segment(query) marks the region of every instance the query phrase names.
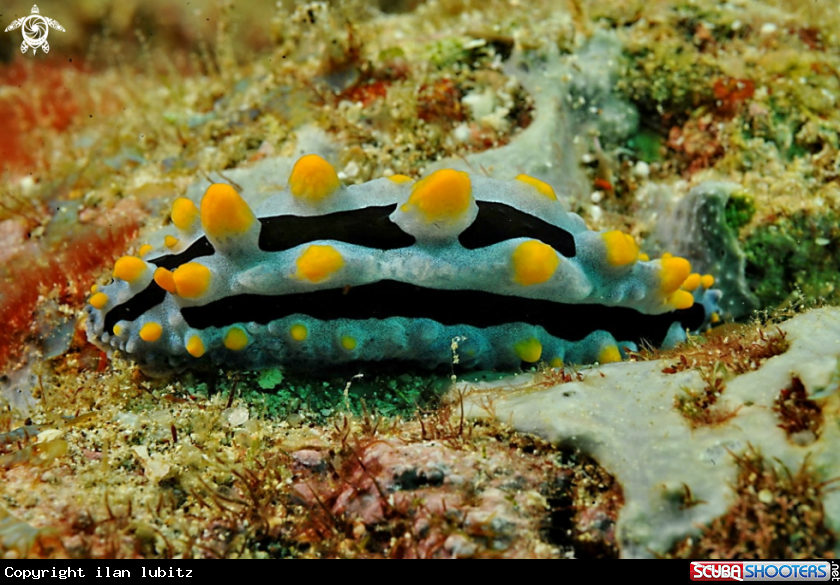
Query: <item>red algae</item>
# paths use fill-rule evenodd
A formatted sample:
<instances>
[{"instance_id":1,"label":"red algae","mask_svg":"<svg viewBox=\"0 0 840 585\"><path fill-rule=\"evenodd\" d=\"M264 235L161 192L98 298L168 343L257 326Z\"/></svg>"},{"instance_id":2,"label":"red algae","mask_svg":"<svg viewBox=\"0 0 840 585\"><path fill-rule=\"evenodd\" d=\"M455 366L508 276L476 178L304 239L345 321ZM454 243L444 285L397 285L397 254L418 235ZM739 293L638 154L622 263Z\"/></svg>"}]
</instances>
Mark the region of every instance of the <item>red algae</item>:
<instances>
[{"instance_id":1,"label":"red algae","mask_svg":"<svg viewBox=\"0 0 840 585\"><path fill-rule=\"evenodd\" d=\"M441 123L448 123L452 125L465 119L461 103L462 93L452 80L443 77L419 88L418 101L418 117L427 122L435 121Z\"/></svg>"},{"instance_id":2,"label":"red algae","mask_svg":"<svg viewBox=\"0 0 840 585\"><path fill-rule=\"evenodd\" d=\"M717 101L716 103L718 111L722 116L732 118L738 111L738 110L745 102L753 97L755 93L755 85L754 81L747 79L722 78L715 81L713 88L713 94Z\"/></svg>"},{"instance_id":3,"label":"red algae","mask_svg":"<svg viewBox=\"0 0 840 585\"><path fill-rule=\"evenodd\" d=\"M35 156L44 150L36 147L40 137L39 131L52 130L60 132L67 129L79 113L83 95L79 93L79 84L71 83L69 79L72 73L82 71L82 66L72 63L55 61L33 62L20 60L0 70L0 85L13 90L0 94L0 133L4 138L0 146L0 160L5 171L23 172L32 169L39 162Z\"/></svg>"},{"instance_id":4,"label":"red algae","mask_svg":"<svg viewBox=\"0 0 840 585\"><path fill-rule=\"evenodd\" d=\"M80 306L88 294L89 288L101 271L123 253L128 245L136 236L141 220L147 215L132 202L126 201L101 216L99 221L76 233L50 248L27 246L3 268L3 278L0 282L0 320L4 325L0 330L0 369L12 359L20 355L23 345L30 335L33 318L41 296L57 290L60 301L74 307Z\"/></svg>"},{"instance_id":5,"label":"red algae","mask_svg":"<svg viewBox=\"0 0 840 585\"><path fill-rule=\"evenodd\" d=\"M356 102L361 102L363 106L367 107L375 101L384 98L387 94L388 87L391 81L379 79L381 80L374 80L368 83L353 86L342 93L340 97L349 101Z\"/></svg>"}]
</instances>

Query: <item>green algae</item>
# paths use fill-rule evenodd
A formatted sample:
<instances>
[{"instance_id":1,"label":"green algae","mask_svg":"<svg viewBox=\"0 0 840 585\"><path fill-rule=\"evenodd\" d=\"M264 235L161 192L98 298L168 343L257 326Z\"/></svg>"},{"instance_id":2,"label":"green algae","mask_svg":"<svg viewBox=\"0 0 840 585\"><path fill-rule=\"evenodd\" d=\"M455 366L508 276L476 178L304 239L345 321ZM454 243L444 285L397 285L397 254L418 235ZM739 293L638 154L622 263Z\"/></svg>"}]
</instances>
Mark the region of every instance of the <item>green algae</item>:
<instances>
[{"instance_id":1,"label":"green algae","mask_svg":"<svg viewBox=\"0 0 840 585\"><path fill-rule=\"evenodd\" d=\"M655 162L662 159L662 154L663 140L660 134L649 129L642 128L633 137L628 140L628 146L636 151L638 158L643 161L649 163Z\"/></svg>"},{"instance_id":2,"label":"green algae","mask_svg":"<svg viewBox=\"0 0 840 585\"><path fill-rule=\"evenodd\" d=\"M724 222L731 230L738 230L749 223L755 214L756 210L755 199L751 194L745 191L736 191L729 196L724 208Z\"/></svg>"},{"instance_id":3,"label":"green algae","mask_svg":"<svg viewBox=\"0 0 840 585\"><path fill-rule=\"evenodd\" d=\"M683 115L688 113L703 103L712 102L713 94L711 81L721 74L710 57L700 52L698 48L678 37L666 37L654 46L644 43L635 46L631 45L625 51L625 63L617 88L642 111L653 114L673 113Z\"/></svg>"},{"instance_id":4,"label":"green algae","mask_svg":"<svg viewBox=\"0 0 840 585\"><path fill-rule=\"evenodd\" d=\"M371 415L412 419L421 411L436 408L451 384L451 376L443 374L375 370L368 374L334 371L318 376L304 373L286 372L276 368L258 372L245 372L227 375L222 382L203 379L191 385L196 395L206 395L213 392L232 393L254 409L258 415L272 420L287 421L296 424L307 421L325 425L335 415L347 414L357 416Z\"/></svg>"},{"instance_id":5,"label":"green algae","mask_svg":"<svg viewBox=\"0 0 840 585\"><path fill-rule=\"evenodd\" d=\"M260 374L257 380L257 383L260 388L264 390L272 390L278 386L282 382L284 377L281 370L275 368L273 369L266 370Z\"/></svg>"},{"instance_id":6,"label":"green algae","mask_svg":"<svg viewBox=\"0 0 840 585\"><path fill-rule=\"evenodd\" d=\"M439 69L447 69L459 63L467 63L470 59L470 51L467 47L467 40L456 38L449 38L443 39L428 46L427 51L429 61Z\"/></svg>"},{"instance_id":7,"label":"green algae","mask_svg":"<svg viewBox=\"0 0 840 585\"><path fill-rule=\"evenodd\" d=\"M759 226L742 242L746 260L746 275L762 306L766 308L775 307L800 295L812 299L822 298L835 302L839 299L840 283L840 217L834 210L823 213L802 211L780 218L772 223Z\"/></svg>"}]
</instances>

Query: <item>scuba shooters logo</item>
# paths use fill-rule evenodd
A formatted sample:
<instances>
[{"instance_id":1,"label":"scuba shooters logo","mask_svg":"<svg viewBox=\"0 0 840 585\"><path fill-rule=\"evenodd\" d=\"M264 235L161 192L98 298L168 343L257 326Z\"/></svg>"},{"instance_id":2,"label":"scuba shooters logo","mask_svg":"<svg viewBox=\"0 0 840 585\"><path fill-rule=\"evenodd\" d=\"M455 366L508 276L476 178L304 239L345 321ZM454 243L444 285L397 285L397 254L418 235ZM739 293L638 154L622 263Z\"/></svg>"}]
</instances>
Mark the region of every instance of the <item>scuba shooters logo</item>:
<instances>
[{"instance_id":1,"label":"scuba shooters logo","mask_svg":"<svg viewBox=\"0 0 840 585\"><path fill-rule=\"evenodd\" d=\"M840 564L836 561L692 561L690 568L690 580L695 581L840 581Z\"/></svg>"},{"instance_id":2,"label":"scuba shooters logo","mask_svg":"<svg viewBox=\"0 0 840 585\"><path fill-rule=\"evenodd\" d=\"M7 32L22 27L23 41L21 45L21 52L25 54L30 46L33 50L33 55L37 53L38 48L42 49L44 53L48 53L50 49L47 39L49 27L65 33L65 29L55 20L40 15L38 6L33 4L30 15L15 20L4 30Z\"/></svg>"}]
</instances>

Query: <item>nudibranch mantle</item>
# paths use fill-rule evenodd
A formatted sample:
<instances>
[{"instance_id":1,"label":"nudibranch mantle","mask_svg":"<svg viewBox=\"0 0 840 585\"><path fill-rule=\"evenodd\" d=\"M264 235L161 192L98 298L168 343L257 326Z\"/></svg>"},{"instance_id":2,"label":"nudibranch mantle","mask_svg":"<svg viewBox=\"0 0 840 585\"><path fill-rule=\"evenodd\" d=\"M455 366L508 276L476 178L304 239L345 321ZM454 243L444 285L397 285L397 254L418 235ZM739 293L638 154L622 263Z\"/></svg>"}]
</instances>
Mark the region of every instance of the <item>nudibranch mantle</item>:
<instances>
[{"instance_id":1,"label":"nudibranch mantle","mask_svg":"<svg viewBox=\"0 0 840 585\"><path fill-rule=\"evenodd\" d=\"M214 364L237 368L280 366L311 370L354 361L407 360L431 368L457 361L465 368L504 368L542 361L554 365L617 361L644 340L654 345L670 345L685 338L685 329L696 329L715 319L719 294L710 275L692 274L687 260L667 255L651 261L641 253L632 236L616 231L590 232L580 217L564 210L550 185L524 175L504 181L446 168L418 180L399 175L344 187L330 164L317 155L306 155L295 164L286 188L252 208L230 184L211 184L199 203L181 197L173 203L171 217L178 235L167 235L161 247L142 246L137 256L125 256L116 262L111 283L93 291L89 304L88 338L107 351L119 350L153 373Z\"/></svg>"}]
</instances>

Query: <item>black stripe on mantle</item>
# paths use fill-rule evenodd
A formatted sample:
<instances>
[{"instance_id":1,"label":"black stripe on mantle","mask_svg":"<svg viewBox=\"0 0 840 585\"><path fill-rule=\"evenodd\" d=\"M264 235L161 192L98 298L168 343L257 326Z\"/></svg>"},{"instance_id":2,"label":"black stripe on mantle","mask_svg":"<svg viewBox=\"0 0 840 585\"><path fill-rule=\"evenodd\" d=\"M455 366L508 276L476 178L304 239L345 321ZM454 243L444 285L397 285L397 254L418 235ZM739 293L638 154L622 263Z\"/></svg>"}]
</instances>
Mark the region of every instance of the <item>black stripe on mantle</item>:
<instances>
[{"instance_id":1,"label":"black stripe on mantle","mask_svg":"<svg viewBox=\"0 0 840 585\"><path fill-rule=\"evenodd\" d=\"M657 346L661 345L673 321L679 321L684 328L697 329L704 319L704 307L696 303L690 308L657 315L648 315L631 308L586 304L566 304L472 290L440 290L388 280L372 284L281 295L262 295L246 294L229 297L201 306L181 308L182 315L191 327L201 329L253 322L263 324L292 315L299 314L326 321L342 318L356 320L398 317L431 319L444 325L468 325L483 328L513 323L525 323L545 328L550 335L569 341L578 341L597 330L607 331L620 341L648 342Z\"/></svg>"},{"instance_id":2,"label":"black stripe on mantle","mask_svg":"<svg viewBox=\"0 0 840 585\"><path fill-rule=\"evenodd\" d=\"M278 252L317 240L333 240L380 250L390 250L408 247L415 243L415 238L402 230L388 218L396 209L396 204L375 206L314 216L280 215L260 218L259 249L268 252ZM475 220L459 237L460 244L468 249L478 249L511 239L525 237L539 240L551 246L559 253L569 259L577 254L572 233L504 203L477 201L479 212ZM163 256L149 261L155 265L172 270L199 257L212 255L215 251L206 236L202 236L181 253Z\"/></svg>"}]
</instances>

